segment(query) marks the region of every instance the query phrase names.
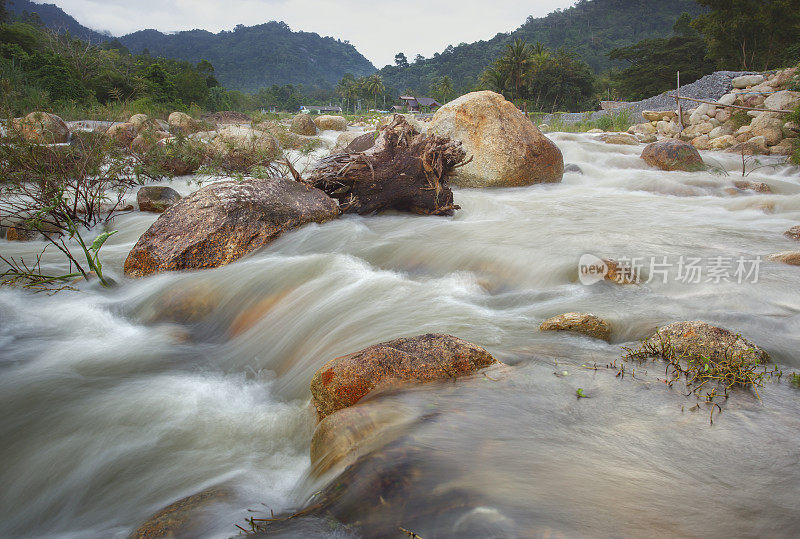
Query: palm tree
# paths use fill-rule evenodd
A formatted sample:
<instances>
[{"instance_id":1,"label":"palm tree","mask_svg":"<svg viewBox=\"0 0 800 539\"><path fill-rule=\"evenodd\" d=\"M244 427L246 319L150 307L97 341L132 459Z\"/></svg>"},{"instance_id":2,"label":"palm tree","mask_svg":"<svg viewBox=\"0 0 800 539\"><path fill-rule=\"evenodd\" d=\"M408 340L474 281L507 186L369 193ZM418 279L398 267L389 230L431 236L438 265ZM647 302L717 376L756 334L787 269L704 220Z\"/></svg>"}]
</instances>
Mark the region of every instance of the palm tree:
<instances>
[{"instance_id":1,"label":"palm tree","mask_svg":"<svg viewBox=\"0 0 800 539\"><path fill-rule=\"evenodd\" d=\"M507 82L503 73L496 68L496 65L491 65L480 75L480 82L484 88L503 94L507 88Z\"/></svg>"},{"instance_id":2,"label":"palm tree","mask_svg":"<svg viewBox=\"0 0 800 539\"><path fill-rule=\"evenodd\" d=\"M497 70L501 72L513 90L513 95L514 99L519 99L523 97L523 93L531 76L535 66L533 52L530 46L524 41L520 39L516 39L513 44L508 44L505 54L497 62Z\"/></svg>"},{"instance_id":3,"label":"palm tree","mask_svg":"<svg viewBox=\"0 0 800 539\"><path fill-rule=\"evenodd\" d=\"M378 108L377 104L378 98L381 95L385 92L385 87L383 83L382 78L379 74L375 73L365 79L363 86L366 93L373 96L375 108Z\"/></svg>"},{"instance_id":4,"label":"palm tree","mask_svg":"<svg viewBox=\"0 0 800 539\"><path fill-rule=\"evenodd\" d=\"M449 76L445 75L440 79L436 85L435 91L436 91L440 100L444 103L448 102L452 96L453 90L452 82Z\"/></svg>"}]
</instances>

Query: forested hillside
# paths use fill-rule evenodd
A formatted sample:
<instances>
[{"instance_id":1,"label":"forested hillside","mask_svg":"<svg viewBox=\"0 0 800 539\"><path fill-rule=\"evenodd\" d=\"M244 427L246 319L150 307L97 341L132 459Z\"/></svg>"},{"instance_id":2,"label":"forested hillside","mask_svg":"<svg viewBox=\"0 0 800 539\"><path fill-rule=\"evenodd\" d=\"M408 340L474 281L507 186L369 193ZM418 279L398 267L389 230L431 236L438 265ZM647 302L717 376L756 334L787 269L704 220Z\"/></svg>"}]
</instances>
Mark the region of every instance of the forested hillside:
<instances>
[{"instance_id":1,"label":"forested hillside","mask_svg":"<svg viewBox=\"0 0 800 539\"><path fill-rule=\"evenodd\" d=\"M120 38L121 42L133 52L140 53L148 50L151 54L196 62L206 59L213 64L220 82L227 88L250 92L276 84L301 84L331 89L344 74L365 75L375 72L375 67L348 42L307 32L294 32L284 22L270 22L250 27L238 25L234 31L223 31L217 34L201 30L186 31L173 34L166 34L153 30L140 31Z\"/></svg>"},{"instance_id":2,"label":"forested hillside","mask_svg":"<svg viewBox=\"0 0 800 539\"><path fill-rule=\"evenodd\" d=\"M608 70L613 65L607 54L613 49L633 44L642 40L670 36L675 22L684 11L694 16L703 13L704 9L693 0L673 0L669 2L657 2L650 0L580 0L575 6L554 12L543 18L535 19L531 17L515 32L499 34L489 40L449 47L429 59L419 59L407 66L387 66L380 70L386 85L401 91L408 89L418 92L429 92L432 83L444 76L449 76L458 92L475 87L482 70L503 53L505 46L518 39L531 43L539 42L549 49L563 49L575 53L597 73Z\"/></svg>"},{"instance_id":3,"label":"forested hillside","mask_svg":"<svg viewBox=\"0 0 800 539\"><path fill-rule=\"evenodd\" d=\"M28 0L6 0L6 8L11 14L23 18L33 16L38 18L44 26L60 33L66 32L79 39L96 43L108 40L111 35L101 33L83 26L79 22L56 5L35 3Z\"/></svg>"}]
</instances>

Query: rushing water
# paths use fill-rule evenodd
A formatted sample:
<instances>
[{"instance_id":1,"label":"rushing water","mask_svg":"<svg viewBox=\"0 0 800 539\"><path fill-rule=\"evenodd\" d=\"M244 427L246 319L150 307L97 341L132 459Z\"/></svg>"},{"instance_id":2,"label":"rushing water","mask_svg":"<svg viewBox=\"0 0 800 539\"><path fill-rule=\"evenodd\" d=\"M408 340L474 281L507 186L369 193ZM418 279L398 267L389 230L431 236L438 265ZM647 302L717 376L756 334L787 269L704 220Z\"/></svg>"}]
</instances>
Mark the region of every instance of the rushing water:
<instances>
[{"instance_id":1,"label":"rushing water","mask_svg":"<svg viewBox=\"0 0 800 539\"><path fill-rule=\"evenodd\" d=\"M118 217L103 253L106 271L121 285L108 291L87 284L79 291L48 296L3 289L0 298L0 536L124 537L154 512L180 498L220 484L234 490L233 498L217 507L203 534L214 537L234 536L248 515L298 509L333 477L312 474L308 453L314 424L308 405L310 376L327 360L381 341L430 332L446 332L482 345L508 365L457 383L425 386L373 397L362 405L394 425L369 443L370 454L348 473L349 495L332 509L338 518L361 522L364 534L388 537L403 527L426 537L725 536L796 536L800 527L800 392L781 379L754 393L737 390L710 426L709 408L662 383L663 368L656 364L637 366L633 378L604 367L620 357L620 347L671 321L699 319L737 330L766 349L784 371L800 370L800 268L762 261L757 282L685 283L675 279L679 257L749 259L799 247L781 233L800 222L800 179L796 168L781 166L755 169L747 179L768 183L775 194L726 192L741 173L741 157L706 154L730 175L651 171L638 157L641 148L604 145L585 135L554 134L567 162L579 164L584 174L567 173L562 184L491 190L454 190L461 209L452 219L395 214L345 218L285 234L269 247L225 268L131 280L122 277L124 256L157 216L134 213ZM668 280L633 286L579 282L578 261L583 253L606 257L666 257L673 266ZM567 311L593 312L613 324L612 344L568 334L538 332L542 320ZM389 467L400 476L394 500L376 499L368 484ZM305 523L289 535L343 536L348 532ZM29 256L43 245L0 243L4 254ZM197 188L177 179L171 184L185 194ZM194 310L181 309L187 297L194 300ZM576 399L577 387L591 398Z\"/></svg>"}]
</instances>

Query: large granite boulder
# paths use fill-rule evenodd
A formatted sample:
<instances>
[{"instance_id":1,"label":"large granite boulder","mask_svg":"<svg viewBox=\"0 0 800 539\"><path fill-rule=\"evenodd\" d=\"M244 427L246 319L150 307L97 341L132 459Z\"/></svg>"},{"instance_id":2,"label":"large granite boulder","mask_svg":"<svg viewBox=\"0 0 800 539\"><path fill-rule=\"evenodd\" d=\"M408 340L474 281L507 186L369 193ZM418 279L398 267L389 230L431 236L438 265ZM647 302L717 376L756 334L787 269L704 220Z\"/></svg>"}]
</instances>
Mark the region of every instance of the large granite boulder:
<instances>
[{"instance_id":1,"label":"large granite boulder","mask_svg":"<svg viewBox=\"0 0 800 539\"><path fill-rule=\"evenodd\" d=\"M257 130L248 126L232 125L220 130L212 142L212 146L218 151L224 154L229 154L236 151L253 152L257 152L261 155L275 159L279 158L280 150L278 142L273 135L265 131Z\"/></svg>"},{"instance_id":2,"label":"large granite boulder","mask_svg":"<svg viewBox=\"0 0 800 539\"><path fill-rule=\"evenodd\" d=\"M430 124L428 132L461 142L470 162L457 170L450 183L466 187L516 187L540 183L561 182L564 170L563 157L558 147L540 132L538 128L515 106L499 94L489 91L480 91L464 95L446 104L437 111Z\"/></svg>"},{"instance_id":3,"label":"large granite boulder","mask_svg":"<svg viewBox=\"0 0 800 539\"><path fill-rule=\"evenodd\" d=\"M291 180L279 178L219 182L207 186L169 207L140 238L126 259L124 267L125 274L131 277L140 277L159 272L190 269L212 268L230 263L269 243L282 233L311 222L321 223L336 218L339 212L336 202L319 190Z\"/></svg>"},{"instance_id":4,"label":"large granite boulder","mask_svg":"<svg viewBox=\"0 0 800 539\"><path fill-rule=\"evenodd\" d=\"M296 134L307 136L313 136L317 134L317 127L314 121L309 114L299 113L291 120L290 131Z\"/></svg>"},{"instance_id":5,"label":"large granite boulder","mask_svg":"<svg viewBox=\"0 0 800 539\"><path fill-rule=\"evenodd\" d=\"M336 411L353 405L372 391L409 383L419 383L452 379L472 373L497 362L486 350L473 344L449 335L439 334L429 334L410 338L402 338L372 346L357 352L331 360L316 372L311 383L312 403L316 409L319 421Z\"/></svg>"},{"instance_id":6,"label":"large granite boulder","mask_svg":"<svg viewBox=\"0 0 800 539\"><path fill-rule=\"evenodd\" d=\"M640 157L649 165L667 171L697 171L702 170L706 167L697 149L691 144L677 140L671 139L649 144L646 146Z\"/></svg>"}]
</instances>

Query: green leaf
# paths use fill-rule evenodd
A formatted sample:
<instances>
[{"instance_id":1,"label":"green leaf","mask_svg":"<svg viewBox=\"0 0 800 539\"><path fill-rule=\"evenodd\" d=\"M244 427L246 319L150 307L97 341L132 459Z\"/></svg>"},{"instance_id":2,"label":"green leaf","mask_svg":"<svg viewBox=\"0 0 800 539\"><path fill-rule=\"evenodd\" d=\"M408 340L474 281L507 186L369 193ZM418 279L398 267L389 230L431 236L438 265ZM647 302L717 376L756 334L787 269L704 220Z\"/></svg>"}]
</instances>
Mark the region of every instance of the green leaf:
<instances>
[{"instance_id":1,"label":"green leaf","mask_svg":"<svg viewBox=\"0 0 800 539\"><path fill-rule=\"evenodd\" d=\"M118 231L114 231L110 232L105 232L96 237L91 246L91 250L97 253L99 250L109 237L116 233Z\"/></svg>"}]
</instances>

